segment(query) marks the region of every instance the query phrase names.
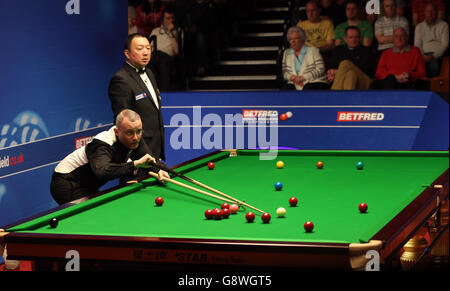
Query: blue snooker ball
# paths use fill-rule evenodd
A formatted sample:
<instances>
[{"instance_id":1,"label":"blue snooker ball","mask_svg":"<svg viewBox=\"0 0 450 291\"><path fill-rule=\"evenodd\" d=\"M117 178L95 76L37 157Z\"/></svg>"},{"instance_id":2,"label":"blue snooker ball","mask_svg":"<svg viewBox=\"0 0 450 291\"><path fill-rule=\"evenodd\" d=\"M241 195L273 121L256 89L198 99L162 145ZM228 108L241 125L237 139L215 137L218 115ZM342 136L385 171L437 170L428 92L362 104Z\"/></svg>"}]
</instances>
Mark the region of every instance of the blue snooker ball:
<instances>
[{"instance_id":1,"label":"blue snooker ball","mask_svg":"<svg viewBox=\"0 0 450 291\"><path fill-rule=\"evenodd\" d=\"M364 164L362 162L358 162L356 165L357 169L361 170L362 168L363 170Z\"/></svg>"},{"instance_id":2,"label":"blue snooker ball","mask_svg":"<svg viewBox=\"0 0 450 291\"><path fill-rule=\"evenodd\" d=\"M276 182L275 184L275 188L278 192L279 191L281 190L283 186L281 182Z\"/></svg>"}]
</instances>

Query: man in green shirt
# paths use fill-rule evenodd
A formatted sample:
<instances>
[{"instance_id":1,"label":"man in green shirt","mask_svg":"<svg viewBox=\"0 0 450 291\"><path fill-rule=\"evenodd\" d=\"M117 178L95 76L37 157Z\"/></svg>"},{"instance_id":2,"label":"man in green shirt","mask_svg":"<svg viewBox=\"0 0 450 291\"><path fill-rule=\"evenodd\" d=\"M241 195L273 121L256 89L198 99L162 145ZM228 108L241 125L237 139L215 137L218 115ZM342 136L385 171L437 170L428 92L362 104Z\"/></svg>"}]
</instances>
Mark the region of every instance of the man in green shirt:
<instances>
[{"instance_id":1,"label":"man in green shirt","mask_svg":"<svg viewBox=\"0 0 450 291\"><path fill-rule=\"evenodd\" d=\"M346 11L347 21L338 25L335 30L335 46L345 44L344 36L345 38L345 31L348 26L356 26L359 28L361 35L361 44L364 46L371 47L374 35L373 34L373 30L372 25L367 21L359 19L359 6L358 2L354 0L351 0L346 3Z\"/></svg>"}]
</instances>

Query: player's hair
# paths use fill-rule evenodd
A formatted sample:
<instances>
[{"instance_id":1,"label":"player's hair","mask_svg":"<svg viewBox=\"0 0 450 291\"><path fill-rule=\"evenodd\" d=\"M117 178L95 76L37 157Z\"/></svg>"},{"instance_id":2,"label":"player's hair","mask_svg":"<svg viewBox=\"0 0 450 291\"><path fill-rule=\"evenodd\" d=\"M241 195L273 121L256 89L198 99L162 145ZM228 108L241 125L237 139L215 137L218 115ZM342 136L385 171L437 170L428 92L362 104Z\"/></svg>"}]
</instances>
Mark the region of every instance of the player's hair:
<instances>
[{"instance_id":1,"label":"player's hair","mask_svg":"<svg viewBox=\"0 0 450 291\"><path fill-rule=\"evenodd\" d=\"M130 50L131 48L131 44L134 38L138 37L147 38L148 40L148 37L140 33L134 33L132 34L131 34L126 38L125 43L125 48L126 50Z\"/></svg>"},{"instance_id":2,"label":"player's hair","mask_svg":"<svg viewBox=\"0 0 450 291\"><path fill-rule=\"evenodd\" d=\"M134 122L141 119L139 115L139 114L132 110L128 109L124 109L117 115L116 120L116 127L118 127L122 122L125 117L129 119L132 122Z\"/></svg>"}]
</instances>

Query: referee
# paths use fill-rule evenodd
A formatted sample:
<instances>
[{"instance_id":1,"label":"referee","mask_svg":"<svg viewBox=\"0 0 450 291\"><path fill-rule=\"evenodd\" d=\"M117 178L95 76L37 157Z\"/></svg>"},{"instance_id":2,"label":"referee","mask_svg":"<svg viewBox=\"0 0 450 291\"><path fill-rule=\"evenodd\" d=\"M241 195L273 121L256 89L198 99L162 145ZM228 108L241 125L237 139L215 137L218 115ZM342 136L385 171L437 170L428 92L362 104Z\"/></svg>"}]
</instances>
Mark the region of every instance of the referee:
<instances>
[{"instance_id":1,"label":"referee","mask_svg":"<svg viewBox=\"0 0 450 291\"><path fill-rule=\"evenodd\" d=\"M125 109L118 114L116 118L116 125L111 128L96 135L92 141L86 145L76 150L63 159L57 166L54 171L50 187L51 193L55 201L60 205L96 193L100 187L109 181L118 178L131 178L136 172L137 168L153 168L152 166L156 161L150 154L151 152L141 138L143 133L141 118L137 113L129 109ZM170 178L168 174L161 169L158 173L160 182L165 178Z\"/></svg>"}]
</instances>

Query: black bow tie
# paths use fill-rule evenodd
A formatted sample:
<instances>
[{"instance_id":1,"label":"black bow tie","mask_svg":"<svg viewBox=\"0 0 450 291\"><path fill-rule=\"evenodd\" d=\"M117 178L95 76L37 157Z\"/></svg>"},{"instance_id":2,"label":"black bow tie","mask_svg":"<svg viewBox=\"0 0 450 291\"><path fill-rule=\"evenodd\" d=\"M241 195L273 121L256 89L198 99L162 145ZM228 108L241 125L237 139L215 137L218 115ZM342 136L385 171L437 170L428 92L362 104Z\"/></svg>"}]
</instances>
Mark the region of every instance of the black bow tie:
<instances>
[{"instance_id":1,"label":"black bow tie","mask_svg":"<svg viewBox=\"0 0 450 291\"><path fill-rule=\"evenodd\" d=\"M144 69L136 69L138 70L138 74L142 74L146 73L146 70Z\"/></svg>"}]
</instances>

